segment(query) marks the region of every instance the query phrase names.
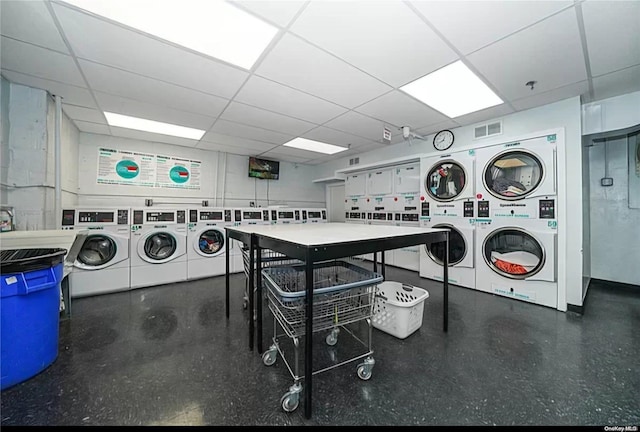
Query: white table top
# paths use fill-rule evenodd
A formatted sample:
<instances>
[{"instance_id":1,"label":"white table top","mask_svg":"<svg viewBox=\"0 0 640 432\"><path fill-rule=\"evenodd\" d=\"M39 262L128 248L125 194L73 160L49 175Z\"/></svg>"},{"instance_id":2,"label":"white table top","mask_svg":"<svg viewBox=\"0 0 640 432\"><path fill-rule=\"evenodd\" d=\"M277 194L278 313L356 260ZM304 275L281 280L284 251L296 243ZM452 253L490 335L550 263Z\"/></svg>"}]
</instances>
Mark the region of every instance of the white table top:
<instances>
[{"instance_id":1,"label":"white table top","mask_svg":"<svg viewBox=\"0 0 640 432\"><path fill-rule=\"evenodd\" d=\"M409 227L342 223L319 223L315 224L264 225L254 225L231 227L227 227L228 229L249 234L253 233L276 239L306 246L317 246L380 239L380 240L411 235L449 231L445 228Z\"/></svg>"}]
</instances>

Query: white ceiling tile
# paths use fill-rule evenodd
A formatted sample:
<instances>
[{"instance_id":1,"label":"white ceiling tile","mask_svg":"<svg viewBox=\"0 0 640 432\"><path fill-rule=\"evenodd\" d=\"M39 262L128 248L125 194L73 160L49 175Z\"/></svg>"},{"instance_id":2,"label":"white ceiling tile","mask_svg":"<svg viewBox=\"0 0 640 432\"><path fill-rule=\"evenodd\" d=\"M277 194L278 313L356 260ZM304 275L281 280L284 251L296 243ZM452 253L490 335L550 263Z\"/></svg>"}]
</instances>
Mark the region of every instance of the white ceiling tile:
<instances>
[{"instance_id":1,"label":"white ceiling tile","mask_svg":"<svg viewBox=\"0 0 640 432\"><path fill-rule=\"evenodd\" d=\"M28 74L42 78L78 86L86 86L71 56L66 55L33 45L17 41L6 37L2 37L2 48L0 60L3 69L11 70L17 72Z\"/></svg>"},{"instance_id":2,"label":"white ceiling tile","mask_svg":"<svg viewBox=\"0 0 640 432\"><path fill-rule=\"evenodd\" d=\"M187 147L194 147L198 144L198 140L193 140L148 132L111 126L110 128L113 136L140 140L161 143L172 144Z\"/></svg>"},{"instance_id":3,"label":"white ceiling tile","mask_svg":"<svg viewBox=\"0 0 640 432\"><path fill-rule=\"evenodd\" d=\"M217 117L226 105L228 101L222 98L181 87L98 64L80 60L80 65L91 87L96 90L145 102L194 113L211 117Z\"/></svg>"},{"instance_id":4,"label":"white ceiling tile","mask_svg":"<svg viewBox=\"0 0 640 432\"><path fill-rule=\"evenodd\" d=\"M98 134L105 135L110 135L110 131L108 126L104 124L100 124L78 120L74 120L76 127L82 132Z\"/></svg>"},{"instance_id":5,"label":"white ceiling tile","mask_svg":"<svg viewBox=\"0 0 640 432\"><path fill-rule=\"evenodd\" d=\"M640 65L597 77L593 79L594 96L594 100L600 100L640 90Z\"/></svg>"},{"instance_id":6,"label":"white ceiling tile","mask_svg":"<svg viewBox=\"0 0 640 432\"><path fill-rule=\"evenodd\" d=\"M395 90L357 108L357 111L372 117L387 121L396 127L409 126L414 129L446 120L447 117L412 98L399 90Z\"/></svg>"},{"instance_id":7,"label":"white ceiling tile","mask_svg":"<svg viewBox=\"0 0 640 432\"><path fill-rule=\"evenodd\" d=\"M519 111L544 105L548 104L572 97L580 95L584 93L588 93L589 89L587 80L579 83L575 83L555 90L512 101L511 103L515 109Z\"/></svg>"},{"instance_id":8,"label":"white ceiling tile","mask_svg":"<svg viewBox=\"0 0 640 432\"><path fill-rule=\"evenodd\" d=\"M291 27L291 31L394 87L400 86L414 80L456 60L458 56L424 22L420 17L403 2L387 1L322 1L310 3Z\"/></svg>"},{"instance_id":9,"label":"white ceiling tile","mask_svg":"<svg viewBox=\"0 0 640 432\"><path fill-rule=\"evenodd\" d=\"M377 141L381 140L383 135L383 128L386 127L391 130L392 135L396 135L400 133L397 127L379 120L374 119L354 111L350 111L328 122L323 125L331 128L366 138L370 140Z\"/></svg>"},{"instance_id":10,"label":"white ceiling tile","mask_svg":"<svg viewBox=\"0 0 640 432\"><path fill-rule=\"evenodd\" d=\"M233 148L235 147L247 149L254 152L258 151L262 152L267 151L275 147L278 144L269 143L240 137L236 136L226 135L210 131L205 134L201 140L201 142L206 142L213 145L219 145Z\"/></svg>"},{"instance_id":11,"label":"white ceiling tile","mask_svg":"<svg viewBox=\"0 0 640 432\"><path fill-rule=\"evenodd\" d=\"M274 131L279 131L286 134L299 135L315 127L315 124L247 105L236 102L232 102L224 111L220 117L222 119Z\"/></svg>"},{"instance_id":12,"label":"white ceiling tile","mask_svg":"<svg viewBox=\"0 0 640 432\"><path fill-rule=\"evenodd\" d=\"M262 154L261 153L260 157L278 161L283 161L295 163L303 163L312 158L308 156L298 156L288 153L283 153L270 151Z\"/></svg>"},{"instance_id":13,"label":"white ceiling tile","mask_svg":"<svg viewBox=\"0 0 640 432\"><path fill-rule=\"evenodd\" d=\"M122 97L96 91L95 95L100 108L105 111L163 122L205 130L209 129L216 118L170 108L154 104L146 103Z\"/></svg>"},{"instance_id":14,"label":"white ceiling tile","mask_svg":"<svg viewBox=\"0 0 640 432\"><path fill-rule=\"evenodd\" d=\"M346 107L352 108L372 99L390 90L390 87L340 60L290 34L286 34L267 56L257 70L256 74L273 80L283 84L306 92Z\"/></svg>"},{"instance_id":15,"label":"white ceiling tile","mask_svg":"<svg viewBox=\"0 0 640 432\"><path fill-rule=\"evenodd\" d=\"M68 117L75 121L76 120L84 121L93 123L97 123L106 124L106 120L103 115L99 110L76 106L63 103L62 107L64 112L66 113Z\"/></svg>"},{"instance_id":16,"label":"white ceiling tile","mask_svg":"<svg viewBox=\"0 0 640 432\"><path fill-rule=\"evenodd\" d=\"M257 76L252 76L238 93L234 100L261 108L318 124L322 124L346 111L346 109L335 104Z\"/></svg>"},{"instance_id":17,"label":"white ceiling tile","mask_svg":"<svg viewBox=\"0 0 640 432\"><path fill-rule=\"evenodd\" d=\"M0 2L2 9L0 23L0 32L3 36L7 36L47 48L60 51L68 54L68 50L44 2L40 1L5 1Z\"/></svg>"},{"instance_id":18,"label":"white ceiling tile","mask_svg":"<svg viewBox=\"0 0 640 432\"><path fill-rule=\"evenodd\" d=\"M60 95L65 103L93 108L96 108L95 103L91 94L87 89L36 77L2 69L2 75L10 81L19 84L48 91L51 95Z\"/></svg>"},{"instance_id":19,"label":"white ceiling tile","mask_svg":"<svg viewBox=\"0 0 640 432\"><path fill-rule=\"evenodd\" d=\"M362 137L343 132L333 129L325 127L318 127L304 134L303 137L309 139L344 147L358 147L373 143L372 141Z\"/></svg>"},{"instance_id":20,"label":"white ceiling tile","mask_svg":"<svg viewBox=\"0 0 640 432\"><path fill-rule=\"evenodd\" d=\"M459 124L469 125L470 124L477 123L503 116L515 112L508 104L501 104L496 106L488 108L458 117L455 118L455 122Z\"/></svg>"},{"instance_id":21,"label":"white ceiling tile","mask_svg":"<svg viewBox=\"0 0 640 432\"><path fill-rule=\"evenodd\" d=\"M211 132L226 135L228 135L276 144L282 144L289 141L296 136L288 135L259 128L220 119L219 118L211 129Z\"/></svg>"},{"instance_id":22,"label":"white ceiling tile","mask_svg":"<svg viewBox=\"0 0 640 432\"><path fill-rule=\"evenodd\" d=\"M236 146L226 145L203 141L200 141L196 147L196 148L205 150L222 152L240 155L248 156L252 156L257 154L260 152L253 149L240 146Z\"/></svg>"},{"instance_id":23,"label":"white ceiling tile","mask_svg":"<svg viewBox=\"0 0 640 432\"><path fill-rule=\"evenodd\" d=\"M307 1L288 0L286 1L278 1L250 0L248 1L232 1L231 3L236 4L271 22L283 27L286 27L300 9Z\"/></svg>"},{"instance_id":24,"label":"white ceiling tile","mask_svg":"<svg viewBox=\"0 0 640 432\"><path fill-rule=\"evenodd\" d=\"M527 29L475 52L467 58L490 83L508 100L518 99L530 95L531 89L524 84L531 80L536 80L535 92L544 92L587 79L584 59L575 10L571 8Z\"/></svg>"},{"instance_id":25,"label":"white ceiling tile","mask_svg":"<svg viewBox=\"0 0 640 432\"><path fill-rule=\"evenodd\" d=\"M573 4L571 1L412 1L412 3L443 35L448 40L461 52L465 55L485 46Z\"/></svg>"},{"instance_id":26,"label":"white ceiling tile","mask_svg":"<svg viewBox=\"0 0 640 432\"><path fill-rule=\"evenodd\" d=\"M272 148L267 152L264 153L283 155L284 156L290 156L299 158L310 159L315 158L323 154L316 152L314 152L307 150L290 147L282 146L283 145Z\"/></svg>"},{"instance_id":27,"label":"white ceiling tile","mask_svg":"<svg viewBox=\"0 0 640 432\"><path fill-rule=\"evenodd\" d=\"M640 1L587 1L582 4L583 17L588 51L592 76L597 76L638 64L640 64L640 36L638 32L638 24L640 20Z\"/></svg>"},{"instance_id":28,"label":"white ceiling tile","mask_svg":"<svg viewBox=\"0 0 640 432\"><path fill-rule=\"evenodd\" d=\"M91 16L54 3L53 7L76 56L134 72L140 74L223 97L229 98L234 95L248 76L247 72L212 59L198 55Z\"/></svg>"}]
</instances>

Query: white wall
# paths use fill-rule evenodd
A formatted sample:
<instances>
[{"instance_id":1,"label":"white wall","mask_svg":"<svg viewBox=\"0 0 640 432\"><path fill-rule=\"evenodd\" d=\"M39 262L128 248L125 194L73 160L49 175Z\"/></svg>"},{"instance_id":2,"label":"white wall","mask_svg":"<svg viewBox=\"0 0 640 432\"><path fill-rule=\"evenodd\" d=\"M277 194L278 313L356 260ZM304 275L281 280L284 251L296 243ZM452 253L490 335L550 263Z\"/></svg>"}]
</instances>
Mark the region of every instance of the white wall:
<instances>
[{"instance_id":1,"label":"white wall","mask_svg":"<svg viewBox=\"0 0 640 432\"><path fill-rule=\"evenodd\" d=\"M55 104L46 91L3 81L3 96L2 109L3 113L2 178L2 188L6 195L6 203L15 208L16 230L55 229L55 147L54 143L55 113ZM62 157L62 197L63 205L75 205L77 201L77 179L78 129L63 112L61 137ZM8 104L5 100L5 92L8 96Z\"/></svg>"},{"instance_id":2,"label":"white wall","mask_svg":"<svg viewBox=\"0 0 640 432\"><path fill-rule=\"evenodd\" d=\"M8 179L9 161L9 138L10 130L9 115L10 93L10 83L2 77L0 79L0 121L1 134L0 149L0 204L7 204L7 200L6 187Z\"/></svg>"},{"instance_id":3,"label":"white wall","mask_svg":"<svg viewBox=\"0 0 640 432\"><path fill-rule=\"evenodd\" d=\"M285 162L280 163L280 179L270 181L248 178L248 157L167 144L158 143L93 134L80 133L79 167L78 176L79 184L78 206L120 206L143 207L145 198L151 198L157 207L199 206L202 200L209 200L209 206L249 206L250 201L257 201L257 206L276 205L283 205L317 207L324 206L324 188L313 183L314 171L308 167ZM98 156L99 147L129 150L202 160L201 181L200 190L184 190L121 185L105 185L96 183Z\"/></svg>"},{"instance_id":4,"label":"white wall","mask_svg":"<svg viewBox=\"0 0 640 432\"><path fill-rule=\"evenodd\" d=\"M582 202L581 121L581 108L579 96L566 100L501 117L503 124L503 135L479 140L473 140L474 125L454 129L455 139L451 152L523 139L544 132L561 129L564 135L564 146L558 148L558 254L561 264L558 269L559 293L558 302L560 310L565 310L567 303L582 306ZM432 146L432 134L424 141L414 139L412 143L405 142L358 155L361 166L414 155L437 153ZM336 170L347 168L349 156L318 166L317 178L333 177ZM492 122L500 119L492 119L482 123Z\"/></svg>"},{"instance_id":5,"label":"white wall","mask_svg":"<svg viewBox=\"0 0 640 432\"><path fill-rule=\"evenodd\" d=\"M608 139L606 145L602 142L594 142L592 147L589 147L589 165L591 217L591 277L601 279L631 284L640 285L640 272L638 268L640 256L640 208L629 208L629 193L640 194L640 189L629 190L630 176L635 176L635 172L629 172L629 155L627 138ZM605 176L605 149L606 155L608 176L613 178L613 186L607 187L601 186L600 179ZM630 139L635 140L637 136Z\"/></svg>"}]
</instances>

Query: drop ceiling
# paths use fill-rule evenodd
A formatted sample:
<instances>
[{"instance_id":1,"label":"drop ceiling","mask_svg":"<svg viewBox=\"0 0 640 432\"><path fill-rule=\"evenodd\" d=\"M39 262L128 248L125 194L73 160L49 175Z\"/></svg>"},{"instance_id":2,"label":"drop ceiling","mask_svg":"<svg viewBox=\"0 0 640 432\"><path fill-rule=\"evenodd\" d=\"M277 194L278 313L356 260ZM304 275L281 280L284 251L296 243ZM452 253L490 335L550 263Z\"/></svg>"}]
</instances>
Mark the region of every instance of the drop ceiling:
<instances>
[{"instance_id":1,"label":"drop ceiling","mask_svg":"<svg viewBox=\"0 0 640 432\"><path fill-rule=\"evenodd\" d=\"M2 1L1 5L1 73L8 81L44 89L63 98L63 109L81 131L246 155L256 155L305 164L316 164L386 146L382 140L383 126L392 130L392 144L403 141L399 128L407 125L418 134L427 135L440 129L468 125L575 96L588 102L640 90L640 39L637 28L640 1L268 1L234 1L234 5L278 27L278 34L249 71L89 13L61 1ZM451 119L399 90L402 86L460 59L506 102L499 106ZM198 141L108 126L103 110L206 130ZM297 136L347 147L348 151L329 156L282 146ZM524 84L531 80L538 81L532 90Z\"/></svg>"}]
</instances>

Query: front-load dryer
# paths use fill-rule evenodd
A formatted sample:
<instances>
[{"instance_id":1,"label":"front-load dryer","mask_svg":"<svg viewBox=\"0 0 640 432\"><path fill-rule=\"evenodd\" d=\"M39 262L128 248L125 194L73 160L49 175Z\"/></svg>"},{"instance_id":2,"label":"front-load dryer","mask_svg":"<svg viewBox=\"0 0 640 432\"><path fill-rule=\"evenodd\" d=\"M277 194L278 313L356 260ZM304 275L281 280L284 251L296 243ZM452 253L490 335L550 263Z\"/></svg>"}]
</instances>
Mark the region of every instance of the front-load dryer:
<instances>
[{"instance_id":1,"label":"front-load dryer","mask_svg":"<svg viewBox=\"0 0 640 432\"><path fill-rule=\"evenodd\" d=\"M538 219L556 219L555 211L556 207L557 184L556 161L557 135L554 134L516 142L476 149L476 161L478 169L478 175L476 179L476 190L478 202L478 218L483 219L519 220Z\"/></svg>"},{"instance_id":2,"label":"front-load dryer","mask_svg":"<svg viewBox=\"0 0 640 432\"><path fill-rule=\"evenodd\" d=\"M194 208L189 210L189 218L187 240L187 279L192 280L226 274L226 226L233 226L231 209L213 208ZM232 244L228 253L232 254Z\"/></svg>"},{"instance_id":3,"label":"front-load dryer","mask_svg":"<svg viewBox=\"0 0 640 432\"><path fill-rule=\"evenodd\" d=\"M421 226L432 228L449 228L449 266L448 275L449 283L472 289L476 288L475 259L475 226L471 219L466 218L435 217L421 220ZM443 281L443 268L445 255L445 242L423 244L420 249L420 277Z\"/></svg>"},{"instance_id":4,"label":"front-load dryer","mask_svg":"<svg viewBox=\"0 0 640 432\"><path fill-rule=\"evenodd\" d=\"M130 286L130 209L126 208L114 209L78 208L76 209L64 209L62 213L62 230L88 230L89 234L85 239L74 263L72 272L69 276L70 296L79 297L129 290Z\"/></svg>"},{"instance_id":5,"label":"front-load dryer","mask_svg":"<svg viewBox=\"0 0 640 432\"><path fill-rule=\"evenodd\" d=\"M470 150L442 155L422 158L420 163L422 176L420 200L429 208L429 217L468 218L474 218L473 211L475 198L474 183L475 161L474 150Z\"/></svg>"},{"instance_id":6,"label":"front-load dryer","mask_svg":"<svg viewBox=\"0 0 640 432\"><path fill-rule=\"evenodd\" d=\"M187 280L187 229L186 210L174 209L165 209L145 208L132 210L131 241L131 288L137 288L165 284Z\"/></svg>"},{"instance_id":7,"label":"front-load dryer","mask_svg":"<svg viewBox=\"0 0 640 432\"><path fill-rule=\"evenodd\" d=\"M513 224L511 220L499 221L494 219L477 223L476 239L476 286L478 290L515 299L557 308L557 296L558 292L556 259L557 255L557 240L556 225L546 220L531 220L524 226Z\"/></svg>"},{"instance_id":8,"label":"front-load dryer","mask_svg":"<svg viewBox=\"0 0 640 432\"><path fill-rule=\"evenodd\" d=\"M309 208L307 209L303 209L303 212L307 212L306 213L306 223L327 223L327 213L326 208ZM303 223L305 218L303 213Z\"/></svg>"}]
</instances>

